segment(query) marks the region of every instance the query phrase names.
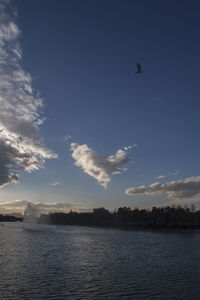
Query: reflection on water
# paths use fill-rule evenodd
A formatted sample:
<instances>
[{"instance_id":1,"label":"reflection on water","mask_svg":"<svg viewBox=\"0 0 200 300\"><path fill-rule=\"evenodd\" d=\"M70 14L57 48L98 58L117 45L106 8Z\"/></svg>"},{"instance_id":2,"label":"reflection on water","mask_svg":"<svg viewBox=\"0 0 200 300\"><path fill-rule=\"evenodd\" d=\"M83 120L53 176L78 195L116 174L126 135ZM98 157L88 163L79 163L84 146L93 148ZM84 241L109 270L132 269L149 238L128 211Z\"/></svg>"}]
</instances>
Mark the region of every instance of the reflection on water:
<instances>
[{"instance_id":1,"label":"reflection on water","mask_svg":"<svg viewBox=\"0 0 200 300\"><path fill-rule=\"evenodd\" d=\"M200 233L157 233L137 231L127 231L81 227L49 226L40 227L33 230L23 229L21 223L3 223L6 225L0 227L0 266L1 270L0 289L0 299L132 299L199 299L200 289L199 285L200 265Z\"/></svg>"}]
</instances>

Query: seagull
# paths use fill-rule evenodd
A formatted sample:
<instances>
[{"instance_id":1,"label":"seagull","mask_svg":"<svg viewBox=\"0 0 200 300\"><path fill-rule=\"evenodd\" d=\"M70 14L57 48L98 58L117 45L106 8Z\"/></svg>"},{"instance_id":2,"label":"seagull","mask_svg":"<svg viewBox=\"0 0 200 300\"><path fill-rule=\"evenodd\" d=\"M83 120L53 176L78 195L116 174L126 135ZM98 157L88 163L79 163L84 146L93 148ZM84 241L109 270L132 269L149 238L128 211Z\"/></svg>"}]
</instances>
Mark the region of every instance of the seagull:
<instances>
[{"instance_id":1,"label":"seagull","mask_svg":"<svg viewBox=\"0 0 200 300\"><path fill-rule=\"evenodd\" d=\"M142 73L144 71L141 70L141 66L138 62L136 65L137 65L137 70L136 74Z\"/></svg>"}]
</instances>

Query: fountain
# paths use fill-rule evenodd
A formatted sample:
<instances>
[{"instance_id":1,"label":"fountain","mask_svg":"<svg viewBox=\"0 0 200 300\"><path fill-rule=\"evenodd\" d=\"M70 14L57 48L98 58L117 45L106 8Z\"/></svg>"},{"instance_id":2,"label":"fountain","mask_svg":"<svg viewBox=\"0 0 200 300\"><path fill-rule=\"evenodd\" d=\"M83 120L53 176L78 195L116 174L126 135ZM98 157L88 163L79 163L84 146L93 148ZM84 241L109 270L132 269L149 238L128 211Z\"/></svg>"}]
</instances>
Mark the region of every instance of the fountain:
<instances>
[{"instance_id":1,"label":"fountain","mask_svg":"<svg viewBox=\"0 0 200 300\"><path fill-rule=\"evenodd\" d=\"M39 220L40 213L38 209L34 204L28 203L24 211L24 215L23 228L33 230L37 230L41 228L40 224L38 224L38 220Z\"/></svg>"}]
</instances>

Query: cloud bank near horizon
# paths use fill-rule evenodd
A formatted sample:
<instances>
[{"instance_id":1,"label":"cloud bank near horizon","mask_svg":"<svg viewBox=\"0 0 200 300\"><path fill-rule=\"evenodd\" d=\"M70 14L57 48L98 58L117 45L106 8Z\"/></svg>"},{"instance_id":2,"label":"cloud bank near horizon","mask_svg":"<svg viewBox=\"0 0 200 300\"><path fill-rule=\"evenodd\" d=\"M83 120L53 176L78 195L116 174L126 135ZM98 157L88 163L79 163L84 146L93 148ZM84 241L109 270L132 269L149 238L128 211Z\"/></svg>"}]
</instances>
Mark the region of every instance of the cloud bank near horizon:
<instances>
[{"instance_id":1,"label":"cloud bank near horizon","mask_svg":"<svg viewBox=\"0 0 200 300\"><path fill-rule=\"evenodd\" d=\"M0 202L0 213L6 213L4 214L15 213L19 213L23 214L25 209L29 203L38 213L39 214L45 213L47 214L51 212L69 212L70 210L77 211L83 211L87 210L86 208L78 206L79 205L69 203L49 202L32 202L25 200L14 200L16 201Z\"/></svg>"},{"instance_id":2,"label":"cloud bank near horizon","mask_svg":"<svg viewBox=\"0 0 200 300\"><path fill-rule=\"evenodd\" d=\"M154 195L166 194L168 198L181 199L190 198L200 193L200 176L195 176L197 177L190 177L182 180L178 180L164 183L156 182L148 186L146 186L132 187L125 190L125 194L128 195L135 195L139 194Z\"/></svg>"},{"instance_id":3,"label":"cloud bank near horizon","mask_svg":"<svg viewBox=\"0 0 200 300\"><path fill-rule=\"evenodd\" d=\"M99 184L106 188L107 188L107 184L111 181L111 175L119 174L127 170L126 168L119 168L129 162L133 160L127 156L127 151L120 149L113 155L111 155L105 158L97 154L90 148L89 148L87 144L80 145L76 143L71 143L72 156L75 161L75 165L81 167L85 173L97 180ZM132 146L128 146L127 150L133 147Z\"/></svg>"},{"instance_id":4,"label":"cloud bank near horizon","mask_svg":"<svg viewBox=\"0 0 200 300\"><path fill-rule=\"evenodd\" d=\"M45 159L55 158L57 156L44 146L42 138L38 127L45 121L41 114L41 109L43 105L43 101L38 92L33 89L31 75L24 70L21 64L22 52L19 42L20 31L15 21L15 15L11 8L11 2L8 0L1 0L0 5L0 171L0 188L12 182L17 182L19 179L19 170L30 172L44 166Z\"/></svg>"}]
</instances>

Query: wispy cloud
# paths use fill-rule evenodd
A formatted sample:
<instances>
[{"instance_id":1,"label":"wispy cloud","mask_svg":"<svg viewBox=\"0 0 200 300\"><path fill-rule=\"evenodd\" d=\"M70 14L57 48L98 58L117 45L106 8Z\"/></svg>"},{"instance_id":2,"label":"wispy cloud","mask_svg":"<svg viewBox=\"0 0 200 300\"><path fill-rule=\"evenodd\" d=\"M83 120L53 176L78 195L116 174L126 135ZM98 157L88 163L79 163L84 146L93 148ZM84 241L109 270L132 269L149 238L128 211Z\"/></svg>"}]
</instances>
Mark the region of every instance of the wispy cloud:
<instances>
[{"instance_id":1,"label":"wispy cloud","mask_svg":"<svg viewBox=\"0 0 200 300\"><path fill-rule=\"evenodd\" d=\"M127 151L135 148L138 147L138 144L133 144L135 145L124 146L124 150Z\"/></svg>"},{"instance_id":2,"label":"wispy cloud","mask_svg":"<svg viewBox=\"0 0 200 300\"><path fill-rule=\"evenodd\" d=\"M60 185L60 182L54 182L53 181L52 186L55 186Z\"/></svg>"},{"instance_id":3,"label":"wispy cloud","mask_svg":"<svg viewBox=\"0 0 200 300\"><path fill-rule=\"evenodd\" d=\"M31 75L24 70L21 65L22 51L19 43L20 31L15 22L15 15L11 10L9 0L0 1L0 168L1 172L0 179L0 187L19 180L19 169L30 172L43 166L45 159L54 158L57 156L43 145L43 140L39 131L39 126L43 123L44 119L40 112L43 105L42 99L38 92L33 89L32 84Z\"/></svg>"},{"instance_id":4,"label":"wispy cloud","mask_svg":"<svg viewBox=\"0 0 200 300\"><path fill-rule=\"evenodd\" d=\"M200 176L196 176L198 177L191 177L181 180L173 181L162 184L160 182L156 182L148 186L144 186L134 187L129 188L124 192L128 195L144 194L151 195L162 194L166 193L167 197L170 198L175 198L179 199L188 198L192 197L200 193Z\"/></svg>"},{"instance_id":5,"label":"wispy cloud","mask_svg":"<svg viewBox=\"0 0 200 300\"><path fill-rule=\"evenodd\" d=\"M173 174L175 176L179 175L180 170L176 170Z\"/></svg>"},{"instance_id":6,"label":"wispy cloud","mask_svg":"<svg viewBox=\"0 0 200 300\"><path fill-rule=\"evenodd\" d=\"M161 179L166 178L166 175L161 175L156 177L157 179Z\"/></svg>"},{"instance_id":7,"label":"wispy cloud","mask_svg":"<svg viewBox=\"0 0 200 300\"><path fill-rule=\"evenodd\" d=\"M73 137L69 134L65 136L64 135L63 141L67 142L68 141Z\"/></svg>"},{"instance_id":8,"label":"wispy cloud","mask_svg":"<svg viewBox=\"0 0 200 300\"><path fill-rule=\"evenodd\" d=\"M125 168L121 168L119 167L133 160L127 156L127 151L119 149L114 155L109 156L105 158L98 155L90 148L86 144L80 145L76 143L71 143L72 158L76 161L74 165L82 167L83 171L94 178L105 188L106 188L111 179L111 175L119 174L125 171Z\"/></svg>"},{"instance_id":9,"label":"wispy cloud","mask_svg":"<svg viewBox=\"0 0 200 300\"><path fill-rule=\"evenodd\" d=\"M168 174L164 174L154 177L157 179L163 179L169 177L173 177L179 175L179 172L181 171L177 170L176 171L170 172L166 173Z\"/></svg>"}]
</instances>

